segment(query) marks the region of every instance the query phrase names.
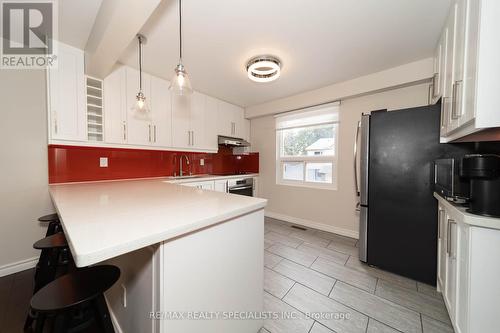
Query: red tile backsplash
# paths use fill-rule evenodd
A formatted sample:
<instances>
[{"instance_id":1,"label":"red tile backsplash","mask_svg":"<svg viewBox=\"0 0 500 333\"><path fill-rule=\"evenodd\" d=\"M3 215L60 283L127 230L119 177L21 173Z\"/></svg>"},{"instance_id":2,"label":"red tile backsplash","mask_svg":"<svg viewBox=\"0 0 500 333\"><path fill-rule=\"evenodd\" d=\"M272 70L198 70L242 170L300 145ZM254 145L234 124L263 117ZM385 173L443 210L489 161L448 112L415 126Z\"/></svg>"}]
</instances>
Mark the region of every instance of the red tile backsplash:
<instances>
[{"instance_id":1,"label":"red tile backsplash","mask_svg":"<svg viewBox=\"0 0 500 333\"><path fill-rule=\"evenodd\" d=\"M258 173L259 169L259 153L251 153L247 155L233 155L231 149L226 147L220 147L218 153L201 153L149 150L92 147L56 145L48 145L49 183L58 183L88 181L155 177L172 176L179 170L179 161L181 156L185 154L189 157L190 165L186 165L185 159L183 159L183 170L195 174L232 174L253 172ZM100 168L99 163L99 157L108 157L108 168ZM200 166L200 159L204 159L204 166Z\"/></svg>"}]
</instances>

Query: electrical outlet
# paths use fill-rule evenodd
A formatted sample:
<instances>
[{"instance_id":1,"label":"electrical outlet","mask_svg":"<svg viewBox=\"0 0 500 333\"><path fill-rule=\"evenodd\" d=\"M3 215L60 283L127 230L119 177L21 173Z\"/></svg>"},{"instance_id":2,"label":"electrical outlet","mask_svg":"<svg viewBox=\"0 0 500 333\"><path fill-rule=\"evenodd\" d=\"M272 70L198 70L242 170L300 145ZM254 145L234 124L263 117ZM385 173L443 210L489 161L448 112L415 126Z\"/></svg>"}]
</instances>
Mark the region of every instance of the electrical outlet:
<instances>
[{"instance_id":1,"label":"electrical outlet","mask_svg":"<svg viewBox=\"0 0 500 333\"><path fill-rule=\"evenodd\" d=\"M99 162L100 162L100 166L101 168L105 168L108 167L108 158L106 157L100 157Z\"/></svg>"},{"instance_id":2,"label":"electrical outlet","mask_svg":"<svg viewBox=\"0 0 500 333\"><path fill-rule=\"evenodd\" d=\"M121 284L122 292L122 297L121 302L122 300L122 305L125 309L127 306L127 297L126 288L124 284Z\"/></svg>"},{"instance_id":3,"label":"electrical outlet","mask_svg":"<svg viewBox=\"0 0 500 333\"><path fill-rule=\"evenodd\" d=\"M200 160L200 166L204 166L204 160L202 157Z\"/></svg>"}]
</instances>

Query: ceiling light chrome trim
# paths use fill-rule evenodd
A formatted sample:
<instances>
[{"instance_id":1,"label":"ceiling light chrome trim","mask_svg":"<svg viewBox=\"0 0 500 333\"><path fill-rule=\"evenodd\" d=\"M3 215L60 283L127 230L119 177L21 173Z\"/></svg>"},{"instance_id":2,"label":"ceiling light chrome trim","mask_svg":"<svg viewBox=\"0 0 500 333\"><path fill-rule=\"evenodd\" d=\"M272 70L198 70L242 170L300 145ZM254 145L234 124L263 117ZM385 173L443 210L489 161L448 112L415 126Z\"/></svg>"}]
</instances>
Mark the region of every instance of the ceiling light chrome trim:
<instances>
[{"instance_id":1,"label":"ceiling light chrome trim","mask_svg":"<svg viewBox=\"0 0 500 333\"><path fill-rule=\"evenodd\" d=\"M249 60L246 66L247 73L250 80L257 82L270 82L276 80L280 76L281 70L281 61L277 57L269 55L262 55L253 58Z\"/></svg>"}]
</instances>

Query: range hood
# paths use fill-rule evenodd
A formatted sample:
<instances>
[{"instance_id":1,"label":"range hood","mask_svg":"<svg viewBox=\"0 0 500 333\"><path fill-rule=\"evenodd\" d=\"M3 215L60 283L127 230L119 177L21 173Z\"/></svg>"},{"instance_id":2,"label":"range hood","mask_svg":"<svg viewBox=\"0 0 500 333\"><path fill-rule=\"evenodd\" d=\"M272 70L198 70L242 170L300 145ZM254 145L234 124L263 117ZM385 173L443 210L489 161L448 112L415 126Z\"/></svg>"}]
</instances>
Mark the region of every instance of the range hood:
<instances>
[{"instance_id":1,"label":"range hood","mask_svg":"<svg viewBox=\"0 0 500 333\"><path fill-rule=\"evenodd\" d=\"M249 147L250 143L243 139L224 136L218 136L218 144L221 145L235 147Z\"/></svg>"}]
</instances>

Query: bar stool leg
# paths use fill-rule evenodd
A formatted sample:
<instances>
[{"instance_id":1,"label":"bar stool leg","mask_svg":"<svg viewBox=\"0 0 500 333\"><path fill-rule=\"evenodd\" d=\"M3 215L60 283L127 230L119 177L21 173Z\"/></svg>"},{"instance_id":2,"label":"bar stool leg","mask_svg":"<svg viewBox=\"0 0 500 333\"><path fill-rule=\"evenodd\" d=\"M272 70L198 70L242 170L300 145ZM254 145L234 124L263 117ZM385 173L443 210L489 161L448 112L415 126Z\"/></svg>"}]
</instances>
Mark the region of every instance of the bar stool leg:
<instances>
[{"instance_id":1,"label":"bar stool leg","mask_svg":"<svg viewBox=\"0 0 500 333\"><path fill-rule=\"evenodd\" d=\"M39 313L36 320L35 330L34 333L43 333L43 330L45 322L46 316L43 314Z\"/></svg>"},{"instance_id":2,"label":"bar stool leg","mask_svg":"<svg viewBox=\"0 0 500 333\"><path fill-rule=\"evenodd\" d=\"M68 315L64 313L57 315L54 320L54 324L53 333L66 333L68 328L67 326L68 322Z\"/></svg>"},{"instance_id":3,"label":"bar stool leg","mask_svg":"<svg viewBox=\"0 0 500 333\"><path fill-rule=\"evenodd\" d=\"M108 333L115 333L112 323L109 311L107 305L105 301L104 294L103 296L102 294L92 301L93 303L96 314L97 320L100 325L103 329L103 332Z\"/></svg>"}]
</instances>

